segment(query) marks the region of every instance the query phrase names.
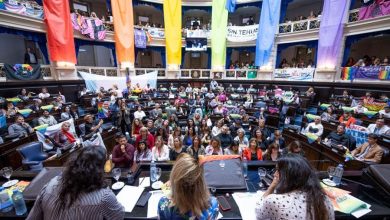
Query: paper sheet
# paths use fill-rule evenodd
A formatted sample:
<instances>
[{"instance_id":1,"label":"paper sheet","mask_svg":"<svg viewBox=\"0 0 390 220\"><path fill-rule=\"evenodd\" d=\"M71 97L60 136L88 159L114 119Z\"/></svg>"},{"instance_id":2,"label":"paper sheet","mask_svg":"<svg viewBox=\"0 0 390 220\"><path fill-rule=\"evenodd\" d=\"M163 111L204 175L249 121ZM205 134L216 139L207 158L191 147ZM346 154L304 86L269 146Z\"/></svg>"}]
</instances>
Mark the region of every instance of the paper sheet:
<instances>
[{"instance_id":1,"label":"paper sheet","mask_svg":"<svg viewBox=\"0 0 390 220\"><path fill-rule=\"evenodd\" d=\"M153 218L157 217L158 213L158 203L159 201L164 195L163 191L159 190L155 191L150 191L152 194L148 201L147 218Z\"/></svg>"},{"instance_id":2,"label":"paper sheet","mask_svg":"<svg viewBox=\"0 0 390 220\"><path fill-rule=\"evenodd\" d=\"M142 177L144 178L139 178L139 183L140 183L139 187L143 187L145 188L150 186L150 177Z\"/></svg>"},{"instance_id":3,"label":"paper sheet","mask_svg":"<svg viewBox=\"0 0 390 220\"><path fill-rule=\"evenodd\" d=\"M243 193L233 193L232 195L235 201L239 208L242 219L249 220L256 220L256 211L255 213L256 202L260 200L261 196L265 193L263 191L259 191L256 193L251 193L247 192Z\"/></svg>"},{"instance_id":4,"label":"paper sheet","mask_svg":"<svg viewBox=\"0 0 390 220\"><path fill-rule=\"evenodd\" d=\"M122 189L117 195L117 200L124 206L125 210L125 212L132 212L133 209L141 195L144 190L144 188L142 187L137 187L125 185Z\"/></svg>"}]
</instances>

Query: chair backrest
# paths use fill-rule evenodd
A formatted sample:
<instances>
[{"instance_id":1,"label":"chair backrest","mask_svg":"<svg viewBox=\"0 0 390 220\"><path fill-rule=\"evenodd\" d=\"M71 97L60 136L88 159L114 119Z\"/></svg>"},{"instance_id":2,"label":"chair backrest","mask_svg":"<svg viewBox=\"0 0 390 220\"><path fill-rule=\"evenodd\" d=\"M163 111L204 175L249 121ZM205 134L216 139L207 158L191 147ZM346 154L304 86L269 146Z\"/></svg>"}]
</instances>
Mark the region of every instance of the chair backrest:
<instances>
[{"instance_id":1,"label":"chair backrest","mask_svg":"<svg viewBox=\"0 0 390 220\"><path fill-rule=\"evenodd\" d=\"M17 148L17 151L22 155L25 160L31 161L35 161L37 157L36 156L41 154L43 151L43 145L41 142L35 141L36 142L31 142L23 145Z\"/></svg>"},{"instance_id":2,"label":"chair backrest","mask_svg":"<svg viewBox=\"0 0 390 220\"><path fill-rule=\"evenodd\" d=\"M318 111L318 109L314 107L310 107L309 108L308 107L306 111L309 115L310 114L316 115Z\"/></svg>"},{"instance_id":3,"label":"chair backrest","mask_svg":"<svg viewBox=\"0 0 390 220\"><path fill-rule=\"evenodd\" d=\"M303 118L303 115L296 115L296 117L294 119L294 125L301 126Z\"/></svg>"}]
</instances>

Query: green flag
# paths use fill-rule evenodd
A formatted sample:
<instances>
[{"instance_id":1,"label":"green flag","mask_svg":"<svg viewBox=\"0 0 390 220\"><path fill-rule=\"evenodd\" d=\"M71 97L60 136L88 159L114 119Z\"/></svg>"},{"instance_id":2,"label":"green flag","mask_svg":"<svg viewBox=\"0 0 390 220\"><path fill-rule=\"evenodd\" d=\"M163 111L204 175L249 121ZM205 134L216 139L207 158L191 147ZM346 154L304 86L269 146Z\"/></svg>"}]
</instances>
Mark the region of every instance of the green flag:
<instances>
[{"instance_id":1,"label":"green flag","mask_svg":"<svg viewBox=\"0 0 390 220\"><path fill-rule=\"evenodd\" d=\"M211 31L212 29L211 37L211 41L212 63L212 69L220 68L224 69L226 60L226 42L227 28L228 12L225 7L226 3L226 0L212 0L212 18Z\"/></svg>"}]
</instances>

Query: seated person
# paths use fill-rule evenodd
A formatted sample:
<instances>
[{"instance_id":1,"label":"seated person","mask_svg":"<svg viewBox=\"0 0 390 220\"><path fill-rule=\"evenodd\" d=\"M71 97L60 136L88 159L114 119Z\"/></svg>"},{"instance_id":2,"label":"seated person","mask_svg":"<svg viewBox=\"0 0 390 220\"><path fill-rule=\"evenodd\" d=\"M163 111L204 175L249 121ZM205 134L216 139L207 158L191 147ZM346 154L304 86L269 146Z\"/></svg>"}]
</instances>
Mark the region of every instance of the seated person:
<instances>
[{"instance_id":1,"label":"seated person","mask_svg":"<svg viewBox=\"0 0 390 220\"><path fill-rule=\"evenodd\" d=\"M242 84L239 84L239 86L236 91L239 93L241 93L245 91L245 90Z\"/></svg>"},{"instance_id":2,"label":"seated person","mask_svg":"<svg viewBox=\"0 0 390 220\"><path fill-rule=\"evenodd\" d=\"M280 151L279 150L279 146L277 144L273 143L269 145L264 155L263 156L263 160L268 161L277 161L277 160L281 155Z\"/></svg>"},{"instance_id":3,"label":"seated person","mask_svg":"<svg viewBox=\"0 0 390 220\"><path fill-rule=\"evenodd\" d=\"M321 120L327 122L336 121L336 116L337 118L336 114L333 113L333 109L332 107L328 107L325 113L325 110L321 115Z\"/></svg>"},{"instance_id":4,"label":"seated person","mask_svg":"<svg viewBox=\"0 0 390 220\"><path fill-rule=\"evenodd\" d=\"M252 161L262 160L262 150L258 147L257 140L254 138L252 138L249 142L249 147L244 149L243 152L243 158L244 156L247 160Z\"/></svg>"},{"instance_id":5,"label":"seated person","mask_svg":"<svg viewBox=\"0 0 390 220\"><path fill-rule=\"evenodd\" d=\"M384 152L382 148L377 144L378 137L376 134L370 133L368 136L368 142L363 144L351 152L352 156L357 160L363 161L366 162L380 163Z\"/></svg>"},{"instance_id":6,"label":"seated person","mask_svg":"<svg viewBox=\"0 0 390 220\"><path fill-rule=\"evenodd\" d=\"M174 140L173 149L172 147L169 151L169 156L170 160L174 161L175 160L179 157L180 154L186 153L187 149L187 148L185 145L184 147L182 141L179 137L175 137Z\"/></svg>"},{"instance_id":7,"label":"seated person","mask_svg":"<svg viewBox=\"0 0 390 220\"><path fill-rule=\"evenodd\" d=\"M245 135L245 130L243 128L239 128L237 131L237 135L234 139L235 142L236 140L239 144L241 150L242 149L248 147L249 143L248 139Z\"/></svg>"},{"instance_id":8,"label":"seated person","mask_svg":"<svg viewBox=\"0 0 390 220\"><path fill-rule=\"evenodd\" d=\"M75 146L76 142L75 135L70 132L70 128L71 124L68 122L64 122L63 124L62 122L61 130L56 133L54 137L54 140L58 146L59 148L60 146L61 150L66 150L74 146Z\"/></svg>"},{"instance_id":9,"label":"seated person","mask_svg":"<svg viewBox=\"0 0 390 220\"><path fill-rule=\"evenodd\" d=\"M50 95L47 90L47 88L43 87L42 90L42 92L38 94L38 97L41 99L45 99L50 97Z\"/></svg>"},{"instance_id":10,"label":"seated person","mask_svg":"<svg viewBox=\"0 0 390 220\"><path fill-rule=\"evenodd\" d=\"M73 119L78 119L78 114L74 111L72 111L70 106L66 106L61 114L61 120L68 120L72 118Z\"/></svg>"},{"instance_id":11,"label":"seated person","mask_svg":"<svg viewBox=\"0 0 390 220\"><path fill-rule=\"evenodd\" d=\"M304 152L299 141L296 140L296 141L291 142L286 148L282 150L281 155L284 156L288 154L298 154L302 156L304 156Z\"/></svg>"},{"instance_id":12,"label":"seated person","mask_svg":"<svg viewBox=\"0 0 390 220\"><path fill-rule=\"evenodd\" d=\"M163 143L162 137L161 136L157 136L159 137L156 137L155 145L152 150L152 160L155 161L165 161L169 160L169 147Z\"/></svg>"},{"instance_id":13,"label":"seated person","mask_svg":"<svg viewBox=\"0 0 390 220\"><path fill-rule=\"evenodd\" d=\"M137 111L134 112L134 118L137 119L142 120L145 116L146 118L146 115L144 111L142 110L142 106L140 105L137 106Z\"/></svg>"},{"instance_id":14,"label":"seated person","mask_svg":"<svg viewBox=\"0 0 390 220\"><path fill-rule=\"evenodd\" d=\"M224 149L228 147L232 144L234 139L233 138L228 132L229 132L229 129L225 124L222 128L221 133L217 136L220 142L220 144L223 150Z\"/></svg>"},{"instance_id":15,"label":"seated person","mask_svg":"<svg viewBox=\"0 0 390 220\"><path fill-rule=\"evenodd\" d=\"M18 108L17 106L16 108L12 102L8 102L7 105L7 113L6 111L7 117L11 117L17 114L19 109Z\"/></svg>"},{"instance_id":16,"label":"seated person","mask_svg":"<svg viewBox=\"0 0 390 220\"><path fill-rule=\"evenodd\" d=\"M9 126L8 129L8 134L12 136L19 137L27 136L29 134L34 132L34 131L29 124L24 121L24 117L22 115L18 115L15 119L15 123Z\"/></svg>"},{"instance_id":17,"label":"seated person","mask_svg":"<svg viewBox=\"0 0 390 220\"><path fill-rule=\"evenodd\" d=\"M215 137L211 139L210 144L206 147L205 152L206 155L223 155L223 152L221 147L221 143L218 137Z\"/></svg>"},{"instance_id":18,"label":"seated person","mask_svg":"<svg viewBox=\"0 0 390 220\"><path fill-rule=\"evenodd\" d=\"M390 118L390 106L386 106L384 109L379 111L379 115L384 118Z\"/></svg>"},{"instance_id":19,"label":"seated person","mask_svg":"<svg viewBox=\"0 0 390 220\"><path fill-rule=\"evenodd\" d=\"M93 116L89 114L88 114L84 116L85 128L85 135L88 135L95 132L99 131L103 123L103 121L102 119L96 124L93 119Z\"/></svg>"},{"instance_id":20,"label":"seated person","mask_svg":"<svg viewBox=\"0 0 390 220\"><path fill-rule=\"evenodd\" d=\"M356 124L356 119L352 116L350 112L345 111L341 117L339 118L339 122L345 125L347 128L350 127L351 124Z\"/></svg>"},{"instance_id":21,"label":"seated person","mask_svg":"<svg viewBox=\"0 0 390 220\"><path fill-rule=\"evenodd\" d=\"M363 113L369 110L363 106L363 103L359 102L358 105L352 108L355 114L358 114Z\"/></svg>"},{"instance_id":22,"label":"seated person","mask_svg":"<svg viewBox=\"0 0 390 220\"><path fill-rule=\"evenodd\" d=\"M272 138L268 139L268 144L275 143L279 145L279 148L283 150L285 147L285 141L280 130L275 130L274 134Z\"/></svg>"},{"instance_id":23,"label":"seated person","mask_svg":"<svg viewBox=\"0 0 390 220\"><path fill-rule=\"evenodd\" d=\"M57 98L52 102L52 106L53 105L55 109L61 109L64 102L62 99L62 96L58 95L60 96L55 97Z\"/></svg>"},{"instance_id":24,"label":"seated person","mask_svg":"<svg viewBox=\"0 0 390 220\"><path fill-rule=\"evenodd\" d=\"M142 141L140 143L139 141L138 147L137 147L135 152L134 153L134 160L137 164L138 163L142 161L151 161L152 159L152 153L150 149L146 147L146 142Z\"/></svg>"},{"instance_id":25,"label":"seated person","mask_svg":"<svg viewBox=\"0 0 390 220\"><path fill-rule=\"evenodd\" d=\"M150 112L150 114L151 112L150 117L155 118L159 117L158 116L158 115L162 115L162 108L161 110L160 105L161 104L157 103L155 104L155 108Z\"/></svg>"},{"instance_id":26,"label":"seated person","mask_svg":"<svg viewBox=\"0 0 390 220\"><path fill-rule=\"evenodd\" d=\"M140 130L140 135L137 136L135 142L135 146L138 147L139 142L142 141L146 142L146 146L150 149L152 149L153 148L155 143L154 142L154 136L150 133L146 127L142 127Z\"/></svg>"},{"instance_id":27,"label":"seated person","mask_svg":"<svg viewBox=\"0 0 390 220\"><path fill-rule=\"evenodd\" d=\"M193 137L193 141L192 146L188 147L186 151L188 151L186 152L197 160L200 155L205 155L205 149L201 143L201 138L199 136L195 135Z\"/></svg>"},{"instance_id":28,"label":"seated person","mask_svg":"<svg viewBox=\"0 0 390 220\"><path fill-rule=\"evenodd\" d=\"M310 133L314 134L318 137L321 137L324 129L322 124L321 123L321 118L320 116L316 116L314 120L314 122L309 123L304 132L305 133Z\"/></svg>"},{"instance_id":29,"label":"seated person","mask_svg":"<svg viewBox=\"0 0 390 220\"><path fill-rule=\"evenodd\" d=\"M328 143L332 146L336 146L340 149L344 147L347 147L349 141L349 137L348 136L345 132L345 125L342 124L338 125L338 126L336 131L332 131L325 139L325 143ZM329 142L330 140L330 143Z\"/></svg>"},{"instance_id":30,"label":"seated person","mask_svg":"<svg viewBox=\"0 0 390 220\"><path fill-rule=\"evenodd\" d=\"M259 130L260 130L262 134L264 139L269 140L267 139L271 138L271 130L265 126L265 119L259 119L259 121L258 126L255 127L251 129L253 133L252 132L252 137L256 136L256 131Z\"/></svg>"},{"instance_id":31,"label":"seated person","mask_svg":"<svg viewBox=\"0 0 390 220\"><path fill-rule=\"evenodd\" d=\"M380 136L380 135L387 134L390 130L390 129L385 123L384 119L377 119L375 124L370 124L367 129L369 133L373 133Z\"/></svg>"},{"instance_id":32,"label":"seated person","mask_svg":"<svg viewBox=\"0 0 390 220\"><path fill-rule=\"evenodd\" d=\"M55 118L51 115L50 114L48 110L44 110L41 117L38 118L38 122L40 126L41 125L47 124L48 126L52 126L57 124L57 122Z\"/></svg>"},{"instance_id":33,"label":"seated person","mask_svg":"<svg viewBox=\"0 0 390 220\"><path fill-rule=\"evenodd\" d=\"M134 155L135 150L133 146L127 142L126 136L122 135L118 138L118 144L114 146L112 154L112 161L115 165L115 167L120 168L129 168L133 165Z\"/></svg>"},{"instance_id":34,"label":"seated person","mask_svg":"<svg viewBox=\"0 0 390 220\"><path fill-rule=\"evenodd\" d=\"M227 155L242 155L242 151L240 147L239 146L239 142L237 141L233 141L233 144L229 147L224 149L224 154Z\"/></svg>"}]
</instances>

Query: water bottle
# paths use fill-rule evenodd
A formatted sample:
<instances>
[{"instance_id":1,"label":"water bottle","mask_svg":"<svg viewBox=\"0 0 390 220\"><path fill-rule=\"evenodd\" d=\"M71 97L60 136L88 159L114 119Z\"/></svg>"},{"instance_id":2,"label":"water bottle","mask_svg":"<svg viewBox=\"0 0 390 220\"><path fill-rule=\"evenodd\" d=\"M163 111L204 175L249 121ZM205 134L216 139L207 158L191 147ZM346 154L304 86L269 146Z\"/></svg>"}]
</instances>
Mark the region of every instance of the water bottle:
<instances>
[{"instance_id":1,"label":"water bottle","mask_svg":"<svg viewBox=\"0 0 390 220\"><path fill-rule=\"evenodd\" d=\"M128 141L129 140L131 139L129 133L130 132L125 132L125 135Z\"/></svg>"},{"instance_id":2,"label":"water bottle","mask_svg":"<svg viewBox=\"0 0 390 220\"><path fill-rule=\"evenodd\" d=\"M9 196L8 192L5 189L4 191L4 187L0 187L0 208L1 212L7 212L11 211L13 207L12 205L12 201L10 197Z\"/></svg>"},{"instance_id":3,"label":"water bottle","mask_svg":"<svg viewBox=\"0 0 390 220\"><path fill-rule=\"evenodd\" d=\"M57 148L56 152L56 156L59 157L61 157L62 153L60 148Z\"/></svg>"},{"instance_id":4,"label":"water bottle","mask_svg":"<svg viewBox=\"0 0 390 220\"><path fill-rule=\"evenodd\" d=\"M127 177L127 181L129 185L133 185L134 181L134 177L131 171L129 173L128 171Z\"/></svg>"},{"instance_id":5,"label":"water bottle","mask_svg":"<svg viewBox=\"0 0 390 220\"><path fill-rule=\"evenodd\" d=\"M22 215L27 212L26 204L24 200L23 195L21 192L16 189L13 192L12 199L14 206L16 215Z\"/></svg>"},{"instance_id":6,"label":"water bottle","mask_svg":"<svg viewBox=\"0 0 390 220\"><path fill-rule=\"evenodd\" d=\"M156 174L155 176L156 170L156 165L154 160L152 160L150 166L150 179L152 183L156 181Z\"/></svg>"},{"instance_id":7,"label":"water bottle","mask_svg":"<svg viewBox=\"0 0 390 220\"><path fill-rule=\"evenodd\" d=\"M333 181L336 185L340 185L343 174L344 168L343 170L343 166L344 165L340 164L336 167L335 172L333 176Z\"/></svg>"},{"instance_id":8,"label":"water bottle","mask_svg":"<svg viewBox=\"0 0 390 220\"><path fill-rule=\"evenodd\" d=\"M245 179L247 176L248 171L248 167L247 158L245 157L243 157L242 164L243 168L243 172Z\"/></svg>"}]
</instances>

